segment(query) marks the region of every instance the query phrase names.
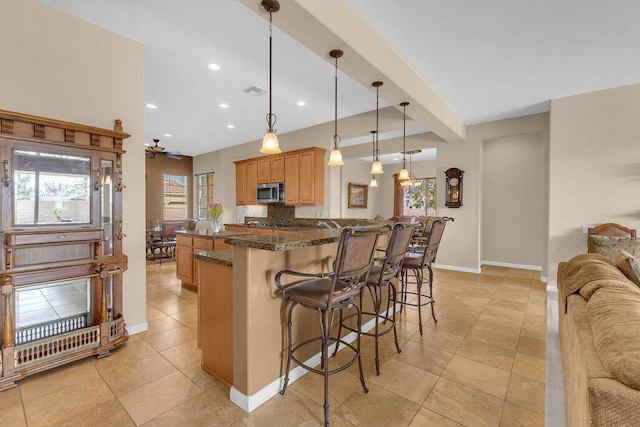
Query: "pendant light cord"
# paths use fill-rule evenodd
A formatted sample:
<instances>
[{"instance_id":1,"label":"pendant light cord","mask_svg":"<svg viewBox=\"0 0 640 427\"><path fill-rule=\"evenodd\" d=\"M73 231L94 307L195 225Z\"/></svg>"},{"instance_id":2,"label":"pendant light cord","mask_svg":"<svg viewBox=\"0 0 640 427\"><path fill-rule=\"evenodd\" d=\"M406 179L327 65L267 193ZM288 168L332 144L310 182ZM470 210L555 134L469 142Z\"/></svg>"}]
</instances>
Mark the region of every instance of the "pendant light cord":
<instances>
[{"instance_id":1,"label":"pendant light cord","mask_svg":"<svg viewBox=\"0 0 640 427\"><path fill-rule=\"evenodd\" d=\"M335 61L335 79L334 102L334 140L337 148L337 121L338 89L338 56L336 56Z\"/></svg>"},{"instance_id":2,"label":"pendant light cord","mask_svg":"<svg viewBox=\"0 0 640 427\"><path fill-rule=\"evenodd\" d=\"M268 132L274 132L273 127L275 124L276 119L274 114L272 114L272 14L270 11L269 16L269 112L267 116L268 127Z\"/></svg>"},{"instance_id":3,"label":"pendant light cord","mask_svg":"<svg viewBox=\"0 0 640 427\"><path fill-rule=\"evenodd\" d=\"M403 154L403 168L406 169L406 104L403 103Z\"/></svg>"},{"instance_id":4,"label":"pendant light cord","mask_svg":"<svg viewBox=\"0 0 640 427\"><path fill-rule=\"evenodd\" d=\"M379 132L379 86L377 86L376 89L376 124L375 145L375 160L378 161L379 151L378 130Z\"/></svg>"}]
</instances>

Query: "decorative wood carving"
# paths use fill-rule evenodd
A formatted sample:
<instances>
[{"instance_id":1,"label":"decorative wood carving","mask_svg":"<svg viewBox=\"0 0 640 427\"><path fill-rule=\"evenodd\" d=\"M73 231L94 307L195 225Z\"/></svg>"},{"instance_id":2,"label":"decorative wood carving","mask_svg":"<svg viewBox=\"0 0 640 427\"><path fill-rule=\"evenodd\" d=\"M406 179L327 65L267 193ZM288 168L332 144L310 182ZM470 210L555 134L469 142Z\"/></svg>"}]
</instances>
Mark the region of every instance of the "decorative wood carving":
<instances>
[{"instance_id":1,"label":"decorative wood carving","mask_svg":"<svg viewBox=\"0 0 640 427\"><path fill-rule=\"evenodd\" d=\"M68 145L69 142L80 146L81 141L86 141L94 150L124 152L122 145L124 139L131 136L123 131L121 119L115 119L114 130L100 128L19 113L4 110L0 110L0 132L5 135L12 135L18 137L30 139L38 139L48 143Z\"/></svg>"},{"instance_id":2,"label":"decorative wood carving","mask_svg":"<svg viewBox=\"0 0 640 427\"><path fill-rule=\"evenodd\" d=\"M3 347L8 347L14 345L14 324L13 320L14 316L13 309L13 305L11 302L14 288L11 276L2 276L2 294L4 301L5 312L4 315L3 342Z\"/></svg>"},{"instance_id":3,"label":"decorative wood carving","mask_svg":"<svg viewBox=\"0 0 640 427\"><path fill-rule=\"evenodd\" d=\"M2 118L1 121L0 128L0 132L4 134L9 134L9 135L13 134L14 124L13 125L13 120L9 119Z\"/></svg>"},{"instance_id":4,"label":"decorative wood carving","mask_svg":"<svg viewBox=\"0 0 640 427\"><path fill-rule=\"evenodd\" d=\"M74 143L75 141L75 131L70 129L65 129L65 142L70 143Z\"/></svg>"},{"instance_id":5,"label":"decorative wood carving","mask_svg":"<svg viewBox=\"0 0 640 427\"><path fill-rule=\"evenodd\" d=\"M34 137L38 139L44 139L45 137L45 126L41 124L34 124Z\"/></svg>"}]
</instances>

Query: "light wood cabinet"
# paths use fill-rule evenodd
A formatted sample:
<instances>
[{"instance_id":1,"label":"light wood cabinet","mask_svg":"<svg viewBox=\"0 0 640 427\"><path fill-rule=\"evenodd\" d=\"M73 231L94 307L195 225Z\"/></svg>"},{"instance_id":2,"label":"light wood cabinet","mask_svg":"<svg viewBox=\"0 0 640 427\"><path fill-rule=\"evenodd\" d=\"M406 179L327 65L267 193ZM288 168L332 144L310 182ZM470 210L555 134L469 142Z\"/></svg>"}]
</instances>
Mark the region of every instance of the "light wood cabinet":
<instances>
[{"instance_id":1,"label":"light wood cabinet","mask_svg":"<svg viewBox=\"0 0 640 427\"><path fill-rule=\"evenodd\" d=\"M247 205L246 194L246 163L236 164L236 205Z\"/></svg>"},{"instance_id":2,"label":"light wood cabinet","mask_svg":"<svg viewBox=\"0 0 640 427\"><path fill-rule=\"evenodd\" d=\"M294 205L298 204L299 198L299 155L296 153L292 154L287 154L285 157L285 205Z\"/></svg>"},{"instance_id":3,"label":"light wood cabinet","mask_svg":"<svg viewBox=\"0 0 640 427\"><path fill-rule=\"evenodd\" d=\"M176 277L182 281L182 285L193 290L198 290L198 285L199 281L198 272L196 268L196 261L193 257L194 253L198 252L227 249L232 246L225 244L223 238L199 237L196 235L178 233L176 245Z\"/></svg>"},{"instance_id":4,"label":"light wood cabinet","mask_svg":"<svg viewBox=\"0 0 640 427\"><path fill-rule=\"evenodd\" d=\"M236 162L236 205L250 205L257 204L255 190L257 184L285 182L285 205L324 205L324 158L326 150L316 147L311 148L293 151L277 155L251 159Z\"/></svg>"},{"instance_id":5,"label":"light wood cabinet","mask_svg":"<svg viewBox=\"0 0 640 427\"><path fill-rule=\"evenodd\" d=\"M246 164L246 178L245 199L247 205L256 205L257 203L256 197L257 177L257 161L253 161Z\"/></svg>"},{"instance_id":6,"label":"light wood cabinet","mask_svg":"<svg viewBox=\"0 0 640 427\"><path fill-rule=\"evenodd\" d=\"M123 316L123 272L127 270L128 258L123 252L124 224L122 213L122 170L123 140L131 136L123 132L121 120L117 120L113 130L94 127L0 110L0 160L4 166L0 188L0 250L2 261L0 266L0 391L14 387L16 382L27 376L90 356L105 356L129 339ZM49 191L50 187L56 189L55 195Z\"/></svg>"},{"instance_id":7,"label":"light wood cabinet","mask_svg":"<svg viewBox=\"0 0 640 427\"><path fill-rule=\"evenodd\" d=\"M199 347L202 351L201 362L202 368L220 379L228 385L233 385L233 268L201 260L197 261L203 285L198 293L198 315L197 326Z\"/></svg>"},{"instance_id":8,"label":"light wood cabinet","mask_svg":"<svg viewBox=\"0 0 640 427\"><path fill-rule=\"evenodd\" d=\"M325 150L315 147L313 148L290 153L285 156L285 205L324 205L324 158Z\"/></svg>"},{"instance_id":9,"label":"light wood cabinet","mask_svg":"<svg viewBox=\"0 0 640 427\"><path fill-rule=\"evenodd\" d=\"M236 205L253 205L257 204L256 195L256 188L258 181L258 162L254 160L252 161L240 162L236 162Z\"/></svg>"},{"instance_id":10,"label":"light wood cabinet","mask_svg":"<svg viewBox=\"0 0 640 427\"><path fill-rule=\"evenodd\" d=\"M280 155L271 158L271 182L276 183L280 183L284 182L285 167L284 164L284 156Z\"/></svg>"},{"instance_id":11,"label":"light wood cabinet","mask_svg":"<svg viewBox=\"0 0 640 427\"><path fill-rule=\"evenodd\" d=\"M257 160L257 184L281 183L284 182L284 157L281 155L272 155Z\"/></svg>"}]
</instances>

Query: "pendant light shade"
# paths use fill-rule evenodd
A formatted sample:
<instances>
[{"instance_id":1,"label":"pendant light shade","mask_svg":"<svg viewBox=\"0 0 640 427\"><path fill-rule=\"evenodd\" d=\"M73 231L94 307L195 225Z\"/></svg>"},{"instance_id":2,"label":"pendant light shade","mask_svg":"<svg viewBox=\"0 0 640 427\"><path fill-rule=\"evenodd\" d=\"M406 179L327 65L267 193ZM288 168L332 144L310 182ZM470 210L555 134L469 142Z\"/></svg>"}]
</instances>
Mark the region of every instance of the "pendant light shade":
<instances>
[{"instance_id":1,"label":"pendant light shade","mask_svg":"<svg viewBox=\"0 0 640 427\"><path fill-rule=\"evenodd\" d=\"M266 154L276 154L281 153L277 137L274 130L269 130L265 134L260 152Z\"/></svg>"},{"instance_id":2,"label":"pendant light shade","mask_svg":"<svg viewBox=\"0 0 640 427\"><path fill-rule=\"evenodd\" d=\"M339 146L341 138L338 134L337 129L337 110L338 88L338 59L343 55L343 51L338 49L330 50L330 56L335 59L335 72L334 111L334 133L332 140L333 149L330 155L328 165L331 166L341 166L344 164Z\"/></svg>"},{"instance_id":3,"label":"pendant light shade","mask_svg":"<svg viewBox=\"0 0 640 427\"><path fill-rule=\"evenodd\" d=\"M409 105L409 102L403 102L400 104L403 108L403 153L402 168L398 176L398 180L406 180L410 178L410 174L406 168L406 106Z\"/></svg>"},{"instance_id":4,"label":"pendant light shade","mask_svg":"<svg viewBox=\"0 0 640 427\"><path fill-rule=\"evenodd\" d=\"M278 11L280 7L278 0L262 0L262 6L265 11L269 13L269 112L266 117L268 128L265 134L260 152L267 154L277 154L281 152L274 127L276 120L276 115L272 113L272 14Z\"/></svg>"},{"instance_id":5,"label":"pendant light shade","mask_svg":"<svg viewBox=\"0 0 640 427\"><path fill-rule=\"evenodd\" d=\"M374 135L374 161L370 173L373 175L380 174L384 173L381 162L379 160L379 145L378 141L379 121L379 87L383 85L383 82L379 81L372 82L372 86L376 88L376 131Z\"/></svg>"},{"instance_id":6,"label":"pendant light shade","mask_svg":"<svg viewBox=\"0 0 640 427\"><path fill-rule=\"evenodd\" d=\"M372 175L369 185L369 187L376 188L378 187L378 185L377 181L375 177L375 175Z\"/></svg>"},{"instance_id":7,"label":"pendant light shade","mask_svg":"<svg viewBox=\"0 0 640 427\"><path fill-rule=\"evenodd\" d=\"M372 174L382 174L384 173L381 162L379 160L375 160L373 164L372 163L372 168L370 172Z\"/></svg>"}]
</instances>

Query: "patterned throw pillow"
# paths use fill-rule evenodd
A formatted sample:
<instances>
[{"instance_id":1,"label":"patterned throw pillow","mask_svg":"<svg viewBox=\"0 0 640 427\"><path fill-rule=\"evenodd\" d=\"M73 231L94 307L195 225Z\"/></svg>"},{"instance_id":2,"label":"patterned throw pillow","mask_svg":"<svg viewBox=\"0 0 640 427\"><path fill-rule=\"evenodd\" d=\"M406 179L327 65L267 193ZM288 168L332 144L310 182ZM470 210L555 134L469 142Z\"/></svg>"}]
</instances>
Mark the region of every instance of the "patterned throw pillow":
<instances>
[{"instance_id":1,"label":"patterned throw pillow","mask_svg":"<svg viewBox=\"0 0 640 427\"><path fill-rule=\"evenodd\" d=\"M616 265L621 272L630 280L634 282L636 285L640 286L640 259L636 259L633 255L624 250L620 250L617 256L616 261Z\"/></svg>"},{"instance_id":2,"label":"patterned throw pillow","mask_svg":"<svg viewBox=\"0 0 640 427\"><path fill-rule=\"evenodd\" d=\"M588 238L588 253L597 253L609 259L615 263L620 250L624 250L633 256L640 258L640 239L626 237L610 236L590 235Z\"/></svg>"}]
</instances>

